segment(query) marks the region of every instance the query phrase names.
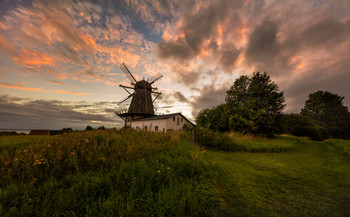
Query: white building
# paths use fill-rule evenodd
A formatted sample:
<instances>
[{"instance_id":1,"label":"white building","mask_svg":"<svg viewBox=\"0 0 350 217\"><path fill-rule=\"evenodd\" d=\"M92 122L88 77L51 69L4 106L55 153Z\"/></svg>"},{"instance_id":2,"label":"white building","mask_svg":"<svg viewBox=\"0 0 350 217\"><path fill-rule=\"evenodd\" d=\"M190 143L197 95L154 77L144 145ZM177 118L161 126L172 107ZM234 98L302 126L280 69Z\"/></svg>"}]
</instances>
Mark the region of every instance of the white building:
<instances>
[{"instance_id":1,"label":"white building","mask_svg":"<svg viewBox=\"0 0 350 217\"><path fill-rule=\"evenodd\" d=\"M181 130L184 124L188 123L189 124L193 126L195 125L184 116L180 113L172 113L174 114L159 115L145 118L141 118L133 120L131 123L131 128L136 129L155 131L161 131L162 133L163 129L165 132L175 130Z\"/></svg>"}]
</instances>

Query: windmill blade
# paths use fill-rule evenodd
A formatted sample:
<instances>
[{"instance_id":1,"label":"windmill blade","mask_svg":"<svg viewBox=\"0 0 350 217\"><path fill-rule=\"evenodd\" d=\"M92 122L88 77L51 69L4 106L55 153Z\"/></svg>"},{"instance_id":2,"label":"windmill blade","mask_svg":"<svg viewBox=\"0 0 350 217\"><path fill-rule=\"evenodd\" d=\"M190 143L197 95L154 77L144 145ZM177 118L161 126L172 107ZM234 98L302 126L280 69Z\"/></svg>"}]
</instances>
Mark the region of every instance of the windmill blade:
<instances>
[{"instance_id":1,"label":"windmill blade","mask_svg":"<svg viewBox=\"0 0 350 217\"><path fill-rule=\"evenodd\" d=\"M130 94L130 95L119 102L117 104L119 105L127 100L135 94L136 93L134 93Z\"/></svg>"},{"instance_id":2,"label":"windmill blade","mask_svg":"<svg viewBox=\"0 0 350 217\"><path fill-rule=\"evenodd\" d=\"M159 108L158 104L154 102L153 103L153 107L155 111L158 111L157 107L158 108Z\"/></svg>"},{"instance_id":3,"label":"windmill blade","mask_svg":"<svg viewBox=\"0 0 350 217\"><path fill-rule=\"evenodd\" d=\"M126 89L131 89L135 90L135 88L126 86L120 84L119 87L125 88L123 89L127 92L129 93L127 94L133 94L131 93Z\"/></svg>"},{"instance_id":4,"label":"windmill blade","mask_svg":"<svg viewBox=\"0 0 350 217\"><path fill-rule=\"evenodd\" d=\"M161 75L155 79L151 82L150 83L151 85L156 81L163 77L163 75Z\"/></svg>"},{"instance_id":5,"label":"windmill blade","mask_svg":"<svg viewBox=\"0 0 350 217\"><path fill-rule=\"evenodd\" d=\"M155 98L154 98L152 102L154 103L155 101L162 93L160 93L152 92L157 94Z\"/></svg>"},{"instance_id":6,"label":"windmill blade","mask_svg":"<svg viewBox=\"0 0 350 217\"><path fill-rule=\"evenodd\" d=\"M134 82L136 83L137 82L135 78L132 74L128 69L124 63L122 63L119 67L126 76L131 82L132 85Z\"/></svg>"}]
</instances>

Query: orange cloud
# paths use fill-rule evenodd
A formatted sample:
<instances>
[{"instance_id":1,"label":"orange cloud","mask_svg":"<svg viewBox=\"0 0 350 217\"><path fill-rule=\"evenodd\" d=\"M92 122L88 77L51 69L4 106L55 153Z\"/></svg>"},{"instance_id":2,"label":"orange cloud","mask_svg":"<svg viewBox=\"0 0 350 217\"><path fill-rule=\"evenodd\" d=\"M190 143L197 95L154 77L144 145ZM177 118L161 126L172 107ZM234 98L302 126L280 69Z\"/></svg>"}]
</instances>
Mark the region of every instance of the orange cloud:
<instances>
[{"instance_id":1,"label":"orange cloud","mask_svg":"<svg viewBox=\"0 0 350 217\"><path fill-rule=\"evenodd\" d=\"M15 89L29 91L43 92L58 93L64 94L79 95L91 95L90 93L86 93L70 91L62 90L47 90L40 88L38 88L26 87L22 85L17 83L15 84L4 83L0 83L0 87L4 88Z\"/></svg>"},{"instance_id":2,"label":"orange cloud","mask_svg":"<svg viewBox=\"0 0 350 217\"><path fill-rule=\"evenodd\" d=\"M20 57L13 57L13 59L16 63L27 67L34 68L38 68L42 66L43 65L54 65L55 63L54 59L49 56L48 54L35 52L36 51L30 51L26 49L22 49L21 52L23 53L18 56Z\"/></svg>"}]
</instances>

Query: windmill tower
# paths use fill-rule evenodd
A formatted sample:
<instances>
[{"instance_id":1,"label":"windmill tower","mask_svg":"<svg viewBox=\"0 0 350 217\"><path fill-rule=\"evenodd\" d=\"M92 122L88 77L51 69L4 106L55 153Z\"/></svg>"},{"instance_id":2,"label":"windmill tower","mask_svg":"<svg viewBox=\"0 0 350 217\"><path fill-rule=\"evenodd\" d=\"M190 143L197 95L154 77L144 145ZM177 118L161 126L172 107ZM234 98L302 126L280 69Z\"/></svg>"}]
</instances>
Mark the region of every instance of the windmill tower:
<instances>
[{"instance_id":1,"label":"windmill tower","mask_svg":"<svg viewBox=\"0 0 350 217\"><path fill-rule=\"evenodd\" d=\"M121 87L129 94L126 98L116 104L120 105L127 100L132 97L131 102L127 111L116 112L117 115L124 120L124 126L130 126L132 121L135 119L153 116L155 115L155 108L153 104L158 97L161 93L156 91L158 87L152 87L153 84L162 77L162 75L153 80L154 81L149 82L143 79L144 80L137 81L130 71L128 69L123 62L119 67L128 78L131 82L131 86L118 85ZM152 100L152 94L156 95Z\"/></svg>"}]
</instances>

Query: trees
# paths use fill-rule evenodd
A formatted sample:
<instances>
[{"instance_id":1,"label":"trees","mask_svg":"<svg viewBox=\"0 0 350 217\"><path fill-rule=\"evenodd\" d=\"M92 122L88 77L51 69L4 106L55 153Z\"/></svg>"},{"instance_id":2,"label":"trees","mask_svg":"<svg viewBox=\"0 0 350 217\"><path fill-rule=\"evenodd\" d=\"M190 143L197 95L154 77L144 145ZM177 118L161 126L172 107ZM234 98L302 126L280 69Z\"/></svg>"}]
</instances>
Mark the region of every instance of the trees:
<instances>
[{"instance_id":1,"label":"trees","mask_svg":"<svg viewBox=\"0 0 350 217\"><path fill-rule=\"evenodd\" d=\"M196 121L197 125L209 129L216 131L224 132L229 130L228 122L229 120L229 116L226 104L222 104L210 109L205 109L200 112L197 116Z\"/></svg>"},{"instance_id":2,"label":"trees","mask_svg":"<svg viewBox=\"0 0 350 217\"><path fill-rule=\"evenodd\" d=\"M226 93L227 93L225 100L230 114L229 122L230 130L248 133L261 134L270 137L281 132L280 122L282 115L281 113L285 105L284 93L279 91L278 86L270 80L270 76L265 72L264 73L256 72L251 78L247 76L240 76L234 83Z\"/></svg>"},{"instance_id":3,"label":"trees","mask_svg":"<svg viewBox=\"0 0 350 217\"><path fill-rule=\"evenodd\" d=\"M350 128L350 115L347 107L343 105L343 99L345 98L338 95L327 91L318 91L309 95L309 98L306 100L304 108L301 109L301 114L312 118L320 122L322 126L326 128L332 137L341 138L350 138L349 132Z\"/></svg>"}]
</instances>

